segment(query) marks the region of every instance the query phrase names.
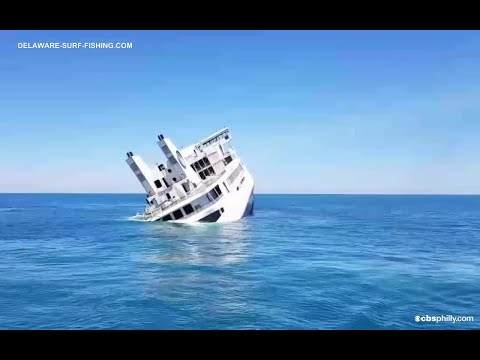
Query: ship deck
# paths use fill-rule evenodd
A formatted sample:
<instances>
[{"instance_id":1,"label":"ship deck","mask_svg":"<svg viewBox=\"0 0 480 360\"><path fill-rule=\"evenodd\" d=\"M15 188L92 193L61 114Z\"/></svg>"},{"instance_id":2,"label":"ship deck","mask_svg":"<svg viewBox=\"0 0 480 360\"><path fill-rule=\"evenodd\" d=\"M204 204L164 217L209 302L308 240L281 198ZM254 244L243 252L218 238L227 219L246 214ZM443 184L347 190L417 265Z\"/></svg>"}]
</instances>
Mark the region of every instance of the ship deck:
<instances>
[{"instance_id":1,"label":"ship deck","mask_svg":"<svg viewBox=\"0 0 480 360\"><path fill-rule=\"evenodd\" d=\"M152 219L156 219L165 216L179 208L184 206L198 198L208 192L213 186L219 180L227 173L227 169L224 169L223 171L214 177L208 179L199 184L199 186L188 193L186 197L178 199L174 201L170 201L166 204L165 202L157 206L153 206L153 208L150 214L146 214L145 218Z\"/></svg>"}]
</instances>

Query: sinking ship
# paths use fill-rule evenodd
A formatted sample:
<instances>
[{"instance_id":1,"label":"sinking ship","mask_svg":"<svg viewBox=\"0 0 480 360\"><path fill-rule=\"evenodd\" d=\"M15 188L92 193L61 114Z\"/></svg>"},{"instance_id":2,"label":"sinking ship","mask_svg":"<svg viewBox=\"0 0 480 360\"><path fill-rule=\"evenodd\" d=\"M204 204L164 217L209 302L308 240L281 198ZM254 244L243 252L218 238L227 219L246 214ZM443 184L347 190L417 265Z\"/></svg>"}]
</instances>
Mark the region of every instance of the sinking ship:
<instances>
[{"instance_id":1,"label":"sinking ship","mask_svg":"<svg viewBox=\"0 0 480 360\"><path fill-rule=\"evenodd\" d=\"M231 145L231 134L227 127L198 142L181 149L177 148L169 138L159 135L157 143L166 158L167 162L151 167L138 155L128 152L126 161L146 192L146 199L147 205L142 213L137 214L137 218L147 221L166 221L190 223L201 222L227 222L236 221L253 213L254 201L254 179Z\"/></svg>"}]
</instances>

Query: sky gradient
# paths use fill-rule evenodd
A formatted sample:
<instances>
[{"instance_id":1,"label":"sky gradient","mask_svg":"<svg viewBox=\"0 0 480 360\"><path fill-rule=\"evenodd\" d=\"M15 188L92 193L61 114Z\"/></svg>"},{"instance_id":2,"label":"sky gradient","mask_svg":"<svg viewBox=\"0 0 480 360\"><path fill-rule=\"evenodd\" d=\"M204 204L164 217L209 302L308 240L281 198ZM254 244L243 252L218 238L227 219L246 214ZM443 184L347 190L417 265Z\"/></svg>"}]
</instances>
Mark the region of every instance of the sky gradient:
<instances>
[{"instance_id":1,"label":"sky gradient","mask_svg":"<svg viewBox=\"0 0 480 360\"><path fill-rule=\"evenodd\" d=\"M231 128L234 146L256 179L256 193L480 193L480 32L472 31L0 31L0 149L2 156L0 171L0 192L144 192L125 162L126 151L132 151L153 165L164 160L155 140L158 133L170 137L179 146L188 145L225 126ZM17 42L133 42L133 49L18 49Z\"/></svg>"}]
</instances>

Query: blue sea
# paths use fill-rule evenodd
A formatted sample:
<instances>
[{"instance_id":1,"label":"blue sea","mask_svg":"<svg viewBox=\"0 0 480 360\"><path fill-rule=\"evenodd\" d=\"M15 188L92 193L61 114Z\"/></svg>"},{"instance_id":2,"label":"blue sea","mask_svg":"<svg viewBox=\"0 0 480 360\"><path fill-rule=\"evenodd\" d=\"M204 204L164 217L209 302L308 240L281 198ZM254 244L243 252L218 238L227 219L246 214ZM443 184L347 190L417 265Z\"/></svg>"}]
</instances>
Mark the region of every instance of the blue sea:
<instances>
[{"instance_id":1,"label":"blue sea","mask_svg":"<svg viewBox=\"0 0 480 360\"><path fill-rule=\"evenodd\" d=\"M254 215L235 223L223 224L180 225L134 221L131 217L145 206L143 194L0 194L0 328L5 329L459 329L480 328L480 196L256 195ZM473 321L453 322L449 316L473 316ZM442 316L442 321L427 321L427 316Z\"/></svg>"}]
</instances>

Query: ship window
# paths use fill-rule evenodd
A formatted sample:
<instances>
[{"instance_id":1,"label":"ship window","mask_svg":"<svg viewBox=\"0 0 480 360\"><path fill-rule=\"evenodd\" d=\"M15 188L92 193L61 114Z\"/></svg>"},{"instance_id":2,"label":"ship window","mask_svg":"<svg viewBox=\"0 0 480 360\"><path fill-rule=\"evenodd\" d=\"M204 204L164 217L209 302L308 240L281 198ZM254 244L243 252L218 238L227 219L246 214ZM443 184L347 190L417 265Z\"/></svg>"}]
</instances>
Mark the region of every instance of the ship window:
<instances>
[{"instance_id":1,"label":"ship window","mask_svg":"<svg viewBox=\"0 0 480 360\"><path fill-rule=\"evenodd\" d=\"M215 175L215 170L214 172L213 167L209 167L208 170L210 175Z\"/></svg>"},{"instance_id":2,"label":"ship window","mask_svg":"<svg viewBox=\"0 0 480 360\"><path fill-rule=\"evenodd\" d=\"M210 165L210 162L208 158L204 158L204 160L206 164L206 166Z\"/></svg>"},{"instance_id":3,"label":"ship window","mask_svg":"<svg viewBox=\"0 0 480 360\"><path fill-rule=\"evenodd\" d=\"M161 182L159 181L161 180L155 180L154 182L157 188L161 188L162 186Z\"/></svg>"},{"instance_id":4,"label":"ship window","mask_svg":"<svg viewBox=\"0 0 480 360\"><path fill-rule=\"evenodd\" d=\"M182 186L186 193L187 192L188 194L188 189L186 183L183 183Z\"/></svg>"},{"instance_id":5,"label":"ship window","mask_svg":"<svg viewBox=\"0 0 480 360\"><path fill-rule=\"evenodd\" d=\"M172 178L173 182L176 182L177 181L176 177L174 177Z\"/></svg>"},{"instance_id":6,"label":"ship window","mask_svg":"<svg viewBox=\"0 0 480 360\"><path fill-rule=\"evenodd\" d=\"M170 214L167 215L162 218L162 221L167 221L172 220L172 218Z\"/></svg>"},{"instance_id":7,"label":"ship window","mask_svg":"<svg viewBox=\"0 0 480 360\"><path fill-rule=\"evenodd\" d=\"M163 178L163 181L166 187L170 186L169 185L167 181L166 182L166 178Z\"/></svg>"},{"instance_id":8,"label":"ship window","mask_svg":"<svg viewBox=\"0 0 480 360\"><path fill-rule=\"evenodd\" d=\"M225 160L226 164L228 164L232 161L232 157L230 155L226 157Z\"/></svg>"},{"instance_id":9,"label":"ship window","mask_svg":"<svg viewBox=\"0 0 480 360\"><path fill-rule=\"evenodd\" d=\"M169 174L170 173L173 171L170 169L167 170Z\"/></svg>"},{"instance_id":10,"label":"ship window","mask_svg":"<svg viewBox=\"0 0 480 360\"><path fill-rule=\"evenodd\" d=\"M202 159L201 159L198 161L201 168L204 168L205 166L204 160Z\"/></svg>"},{"instance_id":11,"label":"ship window","mask_svg":"<svg viewBox=\"0 0 480 360\"><path fill-rule=\"evenodd\" d=\"M225 183L224 181L223 184L225 188L227 191L228 193L229 191L229 190L226 184Z\"/></svg>"},{"instance_id":12,"label":"ship window","mask_svg":"<svg viewBox=\"0 0 480 360\"><path fill-rule=\"evenodd\" d=\"M206 178L204 172L203 171L199 173L200 176L202 180L206 180L204 179Z\"/></svg>"},{"instance_id":13,"label":"ship window","mask_svg":"<svg viewBox=\"0 0 480 360\"><path fill-rule=\"evenodd\" d=\"M208 193L213 199L214 201L218 196L217 191L216 193L215 189L213 189Z\"/></svg>"},{"instance_id":14,"label":"ship window","mask_svg":"<svg viewBox=\"0 0 480 360\"><path fill-rule=\"evenodd\" d=\"M183 214L180 209L179 209L175 211L174 210L173 215L175 219L179 219L183 217Z\"/></svg>"},{"instance_id":15,"label":"ship window","mask_svg":"<svg viewBox=\"0 0 480 360\"><path fill-rule=\"evenodd\" d=\"M171 198L171 197L169 193L166 193L166 197L169 201Z\"/></svg>"},{"instance_id":16,"label":"ship window","mask_svg":"<svg viewBox=\"0 0 480 360\"><path fill-rule=\"evenodd\" d=\"M210 197L209 193L206 194L208 200L210 201L208 202L212 202L213 200L211 196Z\"/></svg>"},{"instance_id":17,"label":"ship window","mask_svg":"<svg viewBox=\"0 0 480 360\"><path fill-rule=\"evenodd\" d=\"M195 204L195 210L199 210L201 208L201 204L197 204L196 206Z\"/></svg>"},{"instance_id":18,"label":"ship window","mask_svg":"<svg viewBox=\"0 0 480 360\"><path fill-rule=\"evenodd\" d=\"M220 209L221 213L225 212L224 211L224 208L223 207Z\"/></svg>"},{"instance_id":19,"label":"ship window","mask_svg":"<svg viewBox=\"0 0 480 360\"><path fill-rule=\"evenodd\" d=\"M201 168L198 162L196 162L194 163L195 169L196 171L200 171L201 169Z\"/></svg>"},{"instance_id":20,"label":"ship window","mask_svg":"<svg viewBox=\"0 0 480 360\"><path fill-rule=\"evenodd\" d=\"M222 195L222 192L219 186L217 186L219 185L215 186L214 190L216 190L216 191L219 196Z\"/></svg>"},{"instance_id":21,"label":"ship window","mask_svg":"<svg viewBox=\"0 0 480 360\"><path fill-rule=\"evenodd\" d=\"M194 212L194 210L191 204L186 205L183 209L184 211L187 215L193 212Z\"/></svg>"}]
</instances>

